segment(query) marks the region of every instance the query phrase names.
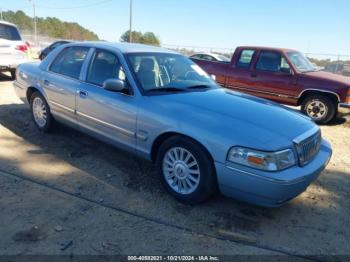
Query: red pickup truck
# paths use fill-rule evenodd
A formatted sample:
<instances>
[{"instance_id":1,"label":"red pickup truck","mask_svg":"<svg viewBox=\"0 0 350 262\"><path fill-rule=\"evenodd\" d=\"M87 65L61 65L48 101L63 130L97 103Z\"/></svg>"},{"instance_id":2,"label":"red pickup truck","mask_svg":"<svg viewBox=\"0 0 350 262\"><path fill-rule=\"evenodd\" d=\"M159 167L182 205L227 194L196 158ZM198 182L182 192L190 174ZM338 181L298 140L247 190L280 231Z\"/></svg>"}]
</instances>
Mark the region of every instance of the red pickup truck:
<instances>
[{"instance_id":1,"label":"red pickup truck","mask_svg":"<svg viewBox=\"0 0 350 262\"><path fill-rule=\"evenodd\" d=\"M216 62L190 58L209 74L215 76L216 81L224 87L251 94L260 97L272 100L279 103L295 106L301 106L302 112L309 116L316 122L322 124L327 123L333 119L336 115L338 110L338 106L346 107L350 107L350 77L341 76L330 73L317 70L303 54L295 50L288 49L245 46L236 49L232 57L231 62Z\"/></svg>"}]
</instances>

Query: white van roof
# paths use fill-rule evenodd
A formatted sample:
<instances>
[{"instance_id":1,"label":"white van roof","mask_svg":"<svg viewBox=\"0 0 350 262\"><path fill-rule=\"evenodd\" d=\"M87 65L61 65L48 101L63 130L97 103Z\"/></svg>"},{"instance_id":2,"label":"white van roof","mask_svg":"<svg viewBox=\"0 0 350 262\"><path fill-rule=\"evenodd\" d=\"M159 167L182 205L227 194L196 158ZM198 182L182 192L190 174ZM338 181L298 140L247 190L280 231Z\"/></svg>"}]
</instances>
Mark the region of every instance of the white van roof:
<instances>
[{"instance_id":1,"label":"white van roof","mask_svg":"<svg viewBox=\"0 0 350 262\"><path fill-rule=\"evenodd\" d=\"M6 21L0 20L0 24L3 24L12 26L17 27L15 24L10 23Z\"/></svg>"}]
</instances>

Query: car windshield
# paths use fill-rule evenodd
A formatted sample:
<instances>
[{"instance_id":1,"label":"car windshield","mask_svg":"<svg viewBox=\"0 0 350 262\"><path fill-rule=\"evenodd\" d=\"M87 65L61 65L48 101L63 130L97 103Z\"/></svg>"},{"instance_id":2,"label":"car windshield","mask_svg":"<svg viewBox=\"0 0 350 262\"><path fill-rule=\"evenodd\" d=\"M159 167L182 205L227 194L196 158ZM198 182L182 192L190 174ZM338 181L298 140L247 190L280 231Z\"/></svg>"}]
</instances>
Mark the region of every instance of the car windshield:
<instances>
[{"instance_id":1,"label":"car windshield","mask_svg":"<svg viewBox=\"0 0 350 262\"><path fill-rule=\"evenodd\" d=\"M173 92L180 91L187 91L195 89L204 89L217 87L216 83L211 79L209 75L189 59L183 56L177 54L159 53L134 53L126 55L134 73L143 90L147 92L154 91L169 91Z\"/></svg>"},{"instance_id":2,"label":"car windshield","mask_svg":"<svg viewBox=\"0 0 350 262\"><path fill-rule=\"evenodd\" d=\"M20 41L21 39L21 38L17 29L13 26L2 24L0 24L0 40L1 38L3 39L15 41Z\"/></svg>"},{"instance_id":3,"label":"car windshield","mask_svg":"<svg viewBox=\"0 0 350 262\"><path fill-rule=\"evenodd\" d=\"M305 72L309 72L316 71L316 69L314 66L302 53L298 52L287 52L287 55L290 60L292 63L298 70L299 71L303 73Z\"/></svg>"}]
</instances>

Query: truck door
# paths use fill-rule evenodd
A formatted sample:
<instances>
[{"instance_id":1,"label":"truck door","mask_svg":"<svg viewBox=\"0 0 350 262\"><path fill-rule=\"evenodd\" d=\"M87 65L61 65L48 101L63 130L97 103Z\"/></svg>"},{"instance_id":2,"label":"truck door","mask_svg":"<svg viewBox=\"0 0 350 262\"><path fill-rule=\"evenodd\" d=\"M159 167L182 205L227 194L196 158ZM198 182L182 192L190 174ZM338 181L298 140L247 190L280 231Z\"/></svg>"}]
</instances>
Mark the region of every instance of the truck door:
<instances>
[{"instance_id":1,"label":"truck door","mask_svg":"<svg viewBox=\"0 0 350 262\"><path fill-rule=\"evenodd\" d=\"M251 78L251 73L250 69L254 59L257 50L251 49L242 49L238 55L237 61L233 56L232 60L234 64L230 64L230 68L227 72L227 82L226 87L250 94L254 93L254 79Z\"/></svg>"},{"instance_id":2,"label":"truck door","mask_svg":"<svg viewBox=\"0 0 350 262\"><path fill-rule=\"evenodd\" d=\"M275 51L265 50L260 51L254 67L250 73L250 77L252 82L252 86L256 95L260 97L266 98L281 103L290 104L294 104L297 91L296 78L287 60L281 52Z\"/></svg>"}]
</instances>

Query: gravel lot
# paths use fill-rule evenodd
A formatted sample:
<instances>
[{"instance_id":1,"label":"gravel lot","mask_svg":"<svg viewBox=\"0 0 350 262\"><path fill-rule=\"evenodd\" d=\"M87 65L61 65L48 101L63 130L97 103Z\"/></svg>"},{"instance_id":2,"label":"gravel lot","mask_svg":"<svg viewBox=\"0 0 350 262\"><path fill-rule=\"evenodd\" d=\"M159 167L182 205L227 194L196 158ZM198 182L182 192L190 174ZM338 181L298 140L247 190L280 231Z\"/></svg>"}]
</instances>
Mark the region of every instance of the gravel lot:
<instances>
[{"instance_id":1,"label":"gravel lot","mask_svg":"<svg viewBox=\"0 0 350 262\"><path fill-rule=\"evenodd\" d=\"M173 254L253 254L305 256L302 260L312 258L316 255L350 255L350 221L350 153L350 111L342 111L332 125L322 126L323 135L331 142L334 152L330 164L317 181L311 185L305 193L282 207L273 209L260 208L219 196L206 203L196 206L185 206L172 199L164 190L151 164L61 125L51 134L40 134L32 122L28 106L21 103L14 94L11 81L4 74L0 78L0 210L0 255L25 254Z\"/></svg>"}]
</instances>

